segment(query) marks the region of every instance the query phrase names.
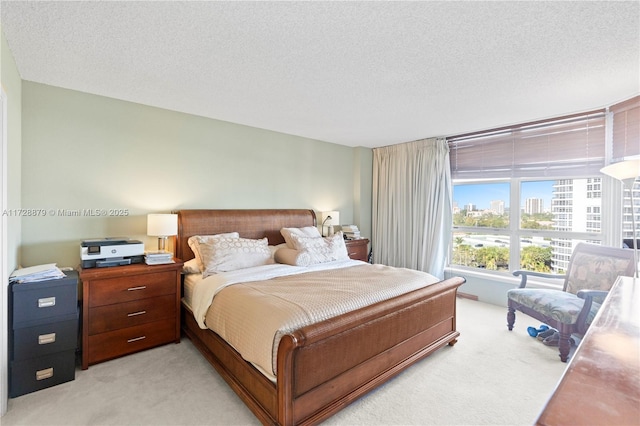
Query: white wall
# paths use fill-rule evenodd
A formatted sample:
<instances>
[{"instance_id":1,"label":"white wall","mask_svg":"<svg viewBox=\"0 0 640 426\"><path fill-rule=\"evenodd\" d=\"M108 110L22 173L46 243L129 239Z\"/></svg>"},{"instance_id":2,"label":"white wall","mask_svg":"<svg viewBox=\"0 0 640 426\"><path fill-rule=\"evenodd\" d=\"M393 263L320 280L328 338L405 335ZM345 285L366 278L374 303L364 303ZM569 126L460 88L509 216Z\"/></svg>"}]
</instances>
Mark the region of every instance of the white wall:
<instances>
[{"instance_id":1,"label":"white wall","mask_svg":"<svg viewBox=\"0 0 640 426\"><path fill-rule=\"evenodd\" d=\"M21 137L22 126L21 122L22 112L22 83L13 57L0 27L0 82L7 98L7 169L7 203L9 208L18 210L21 206ZM7 408L8 386L7 325L8 317L7 305L8 287L8 274L18 266L20 261L19 252L21 241L21 219L17 216L9 216L7 220L7 233L5 242L7 250L0 253L7 268L3 272L0 297L1 314L0 319L0 382L0 414L4 414Z\"/></svg>"}]
</instances>

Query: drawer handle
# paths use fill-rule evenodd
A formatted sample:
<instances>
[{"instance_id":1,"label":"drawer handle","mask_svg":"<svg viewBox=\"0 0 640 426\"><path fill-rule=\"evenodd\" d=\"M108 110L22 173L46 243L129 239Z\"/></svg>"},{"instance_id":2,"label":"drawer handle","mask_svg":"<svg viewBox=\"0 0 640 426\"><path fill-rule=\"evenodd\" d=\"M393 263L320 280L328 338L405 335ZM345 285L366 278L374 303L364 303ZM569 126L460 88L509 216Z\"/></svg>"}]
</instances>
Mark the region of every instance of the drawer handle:
<instances>
[{"instance_id":1,"label":"drawer handle","mask_svg":"<svg viewBox=\"0 0 640 426\"><path fill-rule=\"evenodd\" d=\"M56 334L55 332L53 333L46 334L40 335L38 337L38 343L39 345L43 345L53 343L56 341Z\"/></svg>"},{"instance_id":2,"label":"drawer handle","mask_svg":"<svg viewBox=\"0 0 640 426\"><path fill-rule=\"evenodd\" d=\"M136 287L132 287L127 289L127 291L133 291L142 290L146 289L146 286L140 286Z\"/></svg>"},{"instance_id":3,"label":"drawer handle","mask_svg":"<svg viewBox=\"0 0 640 426\"><path fill-rule=\"evenodd\" d=\"M53 367L45 369L37 371L36 372L36 380L38 381L46 379L53 377L54 373L54 371Z\"/></svg>"},{"instance_id":4,"label":"drawer handle","mask_svg":"<svg viewBox=\"0 0 640 426\"><path fill-rule=\"evenodd\" d=\"M146 314L146 311L144 310L142 311L136 312L127 314L128 317L130 317Z\"/></svg>"},{"instance_id":5,"label":"drawer handle","mask_svg":"<svg viewBox=\"0 0 640 426\"><path fill-rule=\"evenodd\" d=\"M128 338L127 343L130 343L142 340L146 338L146 336L142 336L140 337L129 339Z\"/></svg>"},{"instance_id":6,"label":"drawer handle","mask_svg":"<svg viewBox=\"0 0 640 426\"><path fill-rule=\"evenodd\" d=\"M56 302L56 297L54 296L55 297L50 297L38 299L38 308L43 308L55 306Z\"/></svg>"}]
</instances>

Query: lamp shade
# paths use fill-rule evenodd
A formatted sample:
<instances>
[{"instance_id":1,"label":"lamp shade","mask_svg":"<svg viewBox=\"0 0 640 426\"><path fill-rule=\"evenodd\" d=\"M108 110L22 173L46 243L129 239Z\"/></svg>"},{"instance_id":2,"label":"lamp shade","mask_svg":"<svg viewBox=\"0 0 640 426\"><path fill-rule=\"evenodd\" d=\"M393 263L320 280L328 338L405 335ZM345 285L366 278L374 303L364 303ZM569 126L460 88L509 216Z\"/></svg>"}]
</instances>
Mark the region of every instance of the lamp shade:
<instances>
[{"instance_id":1,"label":"lamp shade","mask_svg":"<svg viewBox=\"0 0 640 426\"><path fill-rule=\"evenodd\" d=\"M340 221L339 220L339 212L337 211L326 211L321 213L321 224L324 226L334 226L339 225Z\"/></svg>"},{"instance_id":2,"label":"lamp shade","mask_svg":"<svg viewBox=\"0 0 640 426\"><path fill-rule=\"evenodd\" d=\"M177 214L148 214L147 219L147 235L152 236L164 237L177 235Z\"/></svg>"},{"instance_id":3,"label":"lamp shade","mask_svg":"<svg viewBox=\"0 0 640 426\"><path fill-rule=\"evenodd\" d=\"M610 176L627 184L632 183L640 174L640 159L635 159L633 160L627 160L609 165L601 169L600 172L606 175Z\"/></svg>"}]
</instances>

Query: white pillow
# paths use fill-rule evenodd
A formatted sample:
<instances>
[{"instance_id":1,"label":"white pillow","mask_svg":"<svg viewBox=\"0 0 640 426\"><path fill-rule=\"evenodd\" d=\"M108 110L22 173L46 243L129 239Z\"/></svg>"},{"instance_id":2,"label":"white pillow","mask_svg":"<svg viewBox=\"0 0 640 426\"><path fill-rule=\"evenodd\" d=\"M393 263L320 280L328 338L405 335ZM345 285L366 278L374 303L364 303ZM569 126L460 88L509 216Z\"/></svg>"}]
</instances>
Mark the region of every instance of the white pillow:
<instances>
[{"instance_id":1,"label":"white pillow","mask_svg":"<svg viewBox=\"0 0 640 426\"><path fill-rule=\"evenodd\" d=\"M275 261L278 263L290 265L295 266L309 266L311 262L311 257L308 252L291 249L286 246L277 250L275 254Z\"/></svg>"},{"instance_id":2,"label":"white pillow","mask_svg":"<svg viewBox=\"0 0 640 426\"><path fill-rule=\"evenodd\" d=\"M220 237L212 239L210 243L205 244L201 242L200 247L204 267L203 276L205 278L219 272L225 272L273 263L271 252L268 247L268 240L265 238L258 240L239 238Z\"/></svg>"},{"instance_id":3,"label":"white pillow","mask_svg":"<svg viewBox=\"0 0 640 426\"><path fill-rule=\"evenodd\" d=\"M276 253L279 249L287 247L285 242L281 244L275 245L270 245L268 246L271 252L272 258L276 259L275 258L275 255Z\"/></svg>"},{"instance_id":4,"label":"white pillow","mask_svg":"<svg viewBox=\"0 0 640 426\"><path fill-rule=\"evenodd\" d=\"M349 259L348 253L343 238L343 234L340 230L339 232L330 237L322 238L308 237L292 234L291 237L295 242L296 246L300 247L300 250L309 254L310 258L310 264L324 263L332 261Z\"/></svg>"},{"instance_id":5,"label":"white pillow","mask_svg":"<svg viewBox=\"0 0 640 426\"><path fill-rule=\"evenodd\" d=\"M210 242L217 238L239 238L238 232L233 232L229 233L224 233L212 235L203 235L205 236L196 235L189 238L187 242L193 253L197 262L197 263L201 273L204 269L202 258L200 251L200 244L203 243L205 244Z\"/></svg>"},{"instance_id":6,"label":"white pillow","mask_svg":"<svg viewBox=\"0 0 640 426\"><path fill-rule=\"evenodd\" d=\"M195 258L188 261L183 264L183 273L188 274L199 274L203 271L201 269L201 265Z\"/></svg>"},{"instance_id":7,"label":"white pillow","mask_svg":"<svg viewBox=\"0 0 640 426\"><path fill-rule=\"evenodd\" d=\"M317 228L312 226L307 227L299 228L282 228L280 232L284 238L288 248L295 249L301 249L296 246L296 242L292 239L291 235L296 235L304 237L315 238L322 238Z\"/></svg>"}]
</instances>

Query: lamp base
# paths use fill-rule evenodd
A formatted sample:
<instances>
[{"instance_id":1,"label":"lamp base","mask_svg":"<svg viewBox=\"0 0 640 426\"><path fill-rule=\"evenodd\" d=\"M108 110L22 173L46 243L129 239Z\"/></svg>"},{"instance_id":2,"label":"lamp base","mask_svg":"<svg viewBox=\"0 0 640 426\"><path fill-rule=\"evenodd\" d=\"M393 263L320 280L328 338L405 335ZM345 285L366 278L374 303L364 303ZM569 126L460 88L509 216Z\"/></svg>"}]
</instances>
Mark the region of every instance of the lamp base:
<instances>
[{"instance_id":1,"label":"lamp base","mask_svg":"<svg viewBox=\"0 0 640 426\"><path fill-rule=\"evenodd\" d=\"M166 237L158 237L158 252L161 253L167 253L166 249L165 251L166 244L168 237L164 236Z\"/></svg>"}]
</instances>

